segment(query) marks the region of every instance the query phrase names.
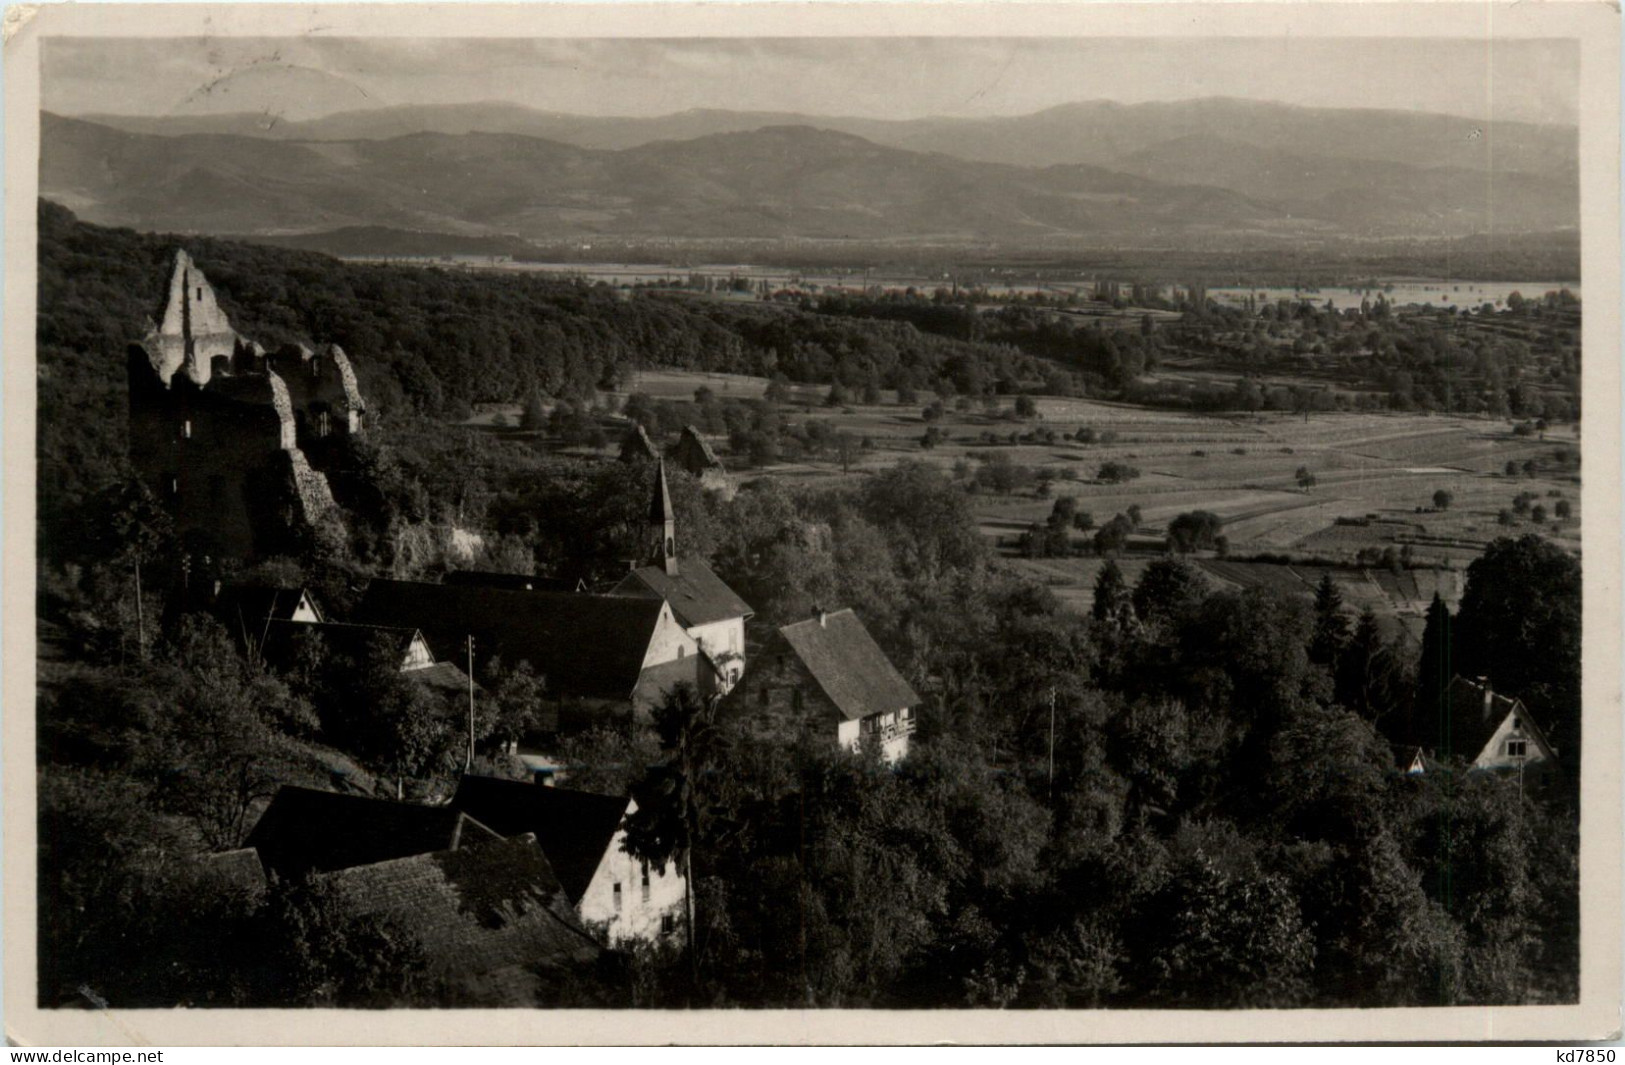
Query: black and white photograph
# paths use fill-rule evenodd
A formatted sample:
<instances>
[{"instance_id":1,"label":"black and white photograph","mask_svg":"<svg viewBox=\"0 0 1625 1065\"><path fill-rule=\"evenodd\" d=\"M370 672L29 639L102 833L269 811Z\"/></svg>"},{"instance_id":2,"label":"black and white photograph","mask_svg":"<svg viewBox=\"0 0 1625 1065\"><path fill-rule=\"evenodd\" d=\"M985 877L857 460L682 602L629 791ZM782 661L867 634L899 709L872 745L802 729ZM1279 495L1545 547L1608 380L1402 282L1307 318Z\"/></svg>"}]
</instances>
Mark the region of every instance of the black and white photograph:
<instances>
[{"instance_id":1,"label":"black and white photograph","mask_svg":"<svg viewBox=\"0 0 1625 1065\"><path fill-rule=\"evenodd\" d=\"M92 1032L109 1017L220 1020L239 1011L337 1010L335 1025L399 1010L425 1043L467 1011L498 1011L513 1041L577 1042L546 1010L600 1018L599 1040L658 1015L666 1041L693 1042L683 1020L756 1015L1008 1018L1007 1042L1055 1039L1047 1017L1138 1018L1152 1039L1168 1017L1339 1016L1374 1039L1387 1009L1466 1039L1537 1017L1550 1037L1604 1038L1619 1006L1618 10L1567 5L1427 5L1293 33L1311 4L1139 23L1151 12L1078 4L1054 27L901 8L894 18L744 7L610 12L466 14L424 29L346 10L46 11L8 34L37 53L37 96L8 100L8 174L30 170L26 203L8 179L8 297L6 409L8 969L40 1030ZM1585 80L1581 26L1613 51L1613 84ZM847 1041L826 1028L754 1031L749 1041ZM16 129L37 133L37 153L12 159ZM918 1024L872 1038L931 1042ZM303 1026L266 1040L326 1041Z\"/></svg>"}]
</instances>

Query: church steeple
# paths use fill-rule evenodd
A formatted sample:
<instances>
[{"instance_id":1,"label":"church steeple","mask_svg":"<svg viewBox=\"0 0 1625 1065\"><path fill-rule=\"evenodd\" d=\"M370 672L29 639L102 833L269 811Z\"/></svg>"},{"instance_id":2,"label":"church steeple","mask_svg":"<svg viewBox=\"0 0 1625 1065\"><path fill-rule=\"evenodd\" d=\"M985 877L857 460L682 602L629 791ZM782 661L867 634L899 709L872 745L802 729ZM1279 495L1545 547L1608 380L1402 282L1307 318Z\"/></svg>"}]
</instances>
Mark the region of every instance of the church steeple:
<instances>
[{"instance_id":1,"label":"church steeple","mask_svg":"<svg viewBox=\"0 0 1625 1065\"><path fill-rule=\"evenodd\" d=\"M656 538L656 546L654 564L661 566L668 575L675 576L678 572L678 564L675 546L675 512L672 505L663 460L658 463L656 485L650 508L648 520L651 535Z\"/></svg>"}]
</instances>

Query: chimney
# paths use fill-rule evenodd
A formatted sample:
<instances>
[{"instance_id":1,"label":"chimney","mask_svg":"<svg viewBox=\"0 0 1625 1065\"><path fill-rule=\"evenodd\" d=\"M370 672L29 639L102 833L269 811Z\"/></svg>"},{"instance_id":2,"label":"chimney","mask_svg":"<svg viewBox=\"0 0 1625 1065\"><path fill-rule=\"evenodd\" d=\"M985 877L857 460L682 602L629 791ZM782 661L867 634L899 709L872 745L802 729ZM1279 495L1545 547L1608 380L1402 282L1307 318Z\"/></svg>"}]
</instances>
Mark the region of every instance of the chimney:
<instances>
[{"instance_id":1,"label":"chimney","mask_svg":"<svg viewBox=\"0 0 1625 1065\"><path fill-rule=\"evenodd\" d=\"M1491 715L1493 708L1494 693L1487 677L1480 676L1477 680L1483 690L1483 713L1486 718Z\"/></svg>"},{"instance_id":2,"label":"chimney","mask_svg":"<svg viewBox=\"0 0 1625 1065\"><path fill-rule=\"evenodd\" d=\"M827 613L821 606L815 605L814 612L817 618L820 628L827 628Z\"/></svg>"}]
</instances>

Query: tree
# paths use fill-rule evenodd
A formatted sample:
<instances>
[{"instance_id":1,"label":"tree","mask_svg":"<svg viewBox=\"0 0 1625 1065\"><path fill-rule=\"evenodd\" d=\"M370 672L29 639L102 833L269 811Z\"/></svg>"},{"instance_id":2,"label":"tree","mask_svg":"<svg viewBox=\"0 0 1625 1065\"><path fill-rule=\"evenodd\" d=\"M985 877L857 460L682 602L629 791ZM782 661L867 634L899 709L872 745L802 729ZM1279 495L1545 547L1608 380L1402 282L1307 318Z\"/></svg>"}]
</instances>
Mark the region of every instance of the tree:
<instances>
[{"instance_id":1,"label":"tree","mask_svg":"<svg viewBox=\"0 0 1625 1065\"><path fill-rule=\"evenodd\" d=\"M1572 507L1570 501L1566 499L1559 499L1555 505L1554 512L1557 519L1561 521L1566 521L1570 519L1572 515Z\"/></svg>"},{"instance_id":2,"label":"tree","mask_svg":"<svg viewBox=\"0 0 1625 1065\"><path fill-rule=\"evenodd\" d=\"M1098 622L1119 623L1130 614L1131 608L1129 589L1120 569L1114 560L1108 560L1101 569L1095 583L1092 610L1092 616Z\"/></svg>"},{"instance_id":3,"label":"tree","mask_svg":"<svg viewBox=\"0 0 1625 1065\"><path fill-rule=\"evenodd\" d=\"M1395 738L1403 742L1435 747L1449 710L1448 687L1455 674L1453 620L1448 607L1436 591L1427 612L1419 656L1411 719Z\"/></svg>"},{"instance_id":4,"label":"tree","mask_svg":"<svg viewBox=\"0 0 1625 1065\"><path fill-rule=\"evenodd\" d=\"M527 396L521 419L521 428L527 431L542 431L548 427L548 415L542 395L539 390L532 389ZM634 396L629 396L626 402L626 413L629 418L633 418Z\"/></svg>"},{"instance_id":5,"label":"tree","mask_svg":"<svg viewBox=\"0 0 1625 1065\"><path fill-rule=\"evenodd\" d=\"M653 712L653 725L667 759L664 764L651 768L632 792L638 809L626 819L625 852L663 872L669 862L683 868L691 965L699 966L693 936L695 925L693 850L706 822L708 810L696 792L696 782L715 765L724 745L715 723L715 701L704 699L688 684L679 684Z\"/></svg>"},{"instance_id":6,"label":"tree","mask_svg":"<svg viewBox=\"0 0 1625 1065\"><path fill-rule=\"evenodd\" d=\"M1125 547L1132 525L1124 515L1118 514L1097 531L1093 540L1093 546L1098 555L1111 555L1121 551Z\"/></svg>"},{"instance_id":7,"label":"tree","mask_svg":"<svg viewBox=\"0 0 1625 1065\"><path fill-rule=\"evenodd\" d=\"M1434 508L1438 510L1447 510L1453 501L1453 494L1447 490L1443 489L1439 489L1433 493L1432 499Z\"/></svg>"},{"instance_id":8,"label":"tree","mask_svg":"<svg viewBox=\"0 0 1625 1065\"><path fill-rule=\"evenodd\" d=\"M1200 550L1208 550L1214 547L1222 524L1221 519L1212 512L1200 510L1180 514L1168 524L1168 548L1176 553L1187 554Z\"/></svg>"},{"instance_id":9,"label":"tree","mask_svg":"<svg viewBox=\"0 0 1625 1065\"><path fill-rule=\"evenodd\" d=\"M1315 475L1305 466L1299 466L1294 474L1296 482L1300 488L1306 489L1315 485L1317 482Z\"/></svg>"},{"instance_id":10,"label":"tree","mask_svg":"<svg viewBox=\"0 0 1625 1065\"><path fill-rule=\"evenodd\" d=\"M1530 517L1531 521L1537 524L1545 523L1547 517L1547 513L1544 506L1538 504L1533 506L1530 512Z\"/></svg>"},{"instance_id":11,"label":"tree","mask_svg":"<svg viewBox=\"0 0 1625 1065\"><path fill-rule=\"evenodd\" d=\"M1530 534L1517 539L1496 539L1470 567L1456 622L1456 650L1462 675L1488 677L1496 690L1523 699L1567 762L1578 757L1580 714L1581 571L1578 559L1538 535Z\"/></svg>"},{"instance_id":12,"label":"tree","mask_svg":"<svg viewBox=\"0 0 1625 1065\"><path fill-rule=\"evenodd\" d=\"M1097 473L1097 480L1103 483L1115 484L1138 478L1141 474L1138 469L1125 463L1114 461L1109 461L1101 465Z\"/></svg>"},{"instance_id":13,"label":"tree","mask_svg":"<svg viewBox=\"0 0 1625 1065\"><path fill-rule=\"evenodd\" d=\"M1149 563L1134 587L1132 601L1136 616L1144 623L1171 629L1190 616L1201 603L1207 592L1206 581L1184 560L1163 558Z\"/></svg>"},{"instance_id":14,"label":"tree","mask_svg":"<svg viewBox=\"0 0 1625 1065\"><path fill-rule=\"evenodd\" d=\"M1315 623L1308 649L1309 657L1312 662L1334 670L1349 636L1348 621L1342 610L1342 595L1329 571L1323 573L1316 590L1314 609Z\"/></svg>"},{"instance_id":15,"label":"tree","mask_svg":"<svg viewBox=\"0 0 1625 1065\"><path fill-rule=\"evenodd\" d=\"M1032 396L1026 394L1022 394L1016 397L1014 406L1015 414L1020 418L1027 419L1037 417L1037 410L1036 403Z\"/></svg>"},{"instance_id":16,"label":"tree","mask_svg":"<svg viewBox=\"0 0 1625 1065\"><path fill-rule=\"evenodd\" d=\"M1383 641L1374 612L1368 607L1360 615L1349 643L1339 660L1337 676L1337 696L1340 703L1368 721L1378 721L1397 707L1398 664Z\"/></svg>"}]
</instances>

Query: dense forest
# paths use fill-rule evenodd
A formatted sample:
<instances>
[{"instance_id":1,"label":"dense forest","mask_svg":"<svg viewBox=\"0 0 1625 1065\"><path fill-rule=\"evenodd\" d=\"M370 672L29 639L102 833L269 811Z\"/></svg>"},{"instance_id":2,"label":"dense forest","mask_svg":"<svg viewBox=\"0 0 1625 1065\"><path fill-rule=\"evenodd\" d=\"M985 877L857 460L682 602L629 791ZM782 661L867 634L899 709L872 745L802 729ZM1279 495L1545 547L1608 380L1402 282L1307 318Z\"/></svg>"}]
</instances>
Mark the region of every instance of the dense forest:
<instances>
[{"instance_id":1,"label":"dense forest","mask_svg":"<svg viewBox=\"0 0 1625 1065\"><path fill-rule=\"evenodd\" d=\"M575 787L640 795L651 816L673 816L697 887L694 956L635 952L564 980L549 1004L664 1007L1294 1007L1574 1002L1578 992L1579 561L1536 536L1499 540L1470 568L1459 614L1437 604L1420 660L1325 594L1313 604L1265 590L1215 591L1178 558L1156 560L1133 585L1107 564L1090 615L1066 610L1048 590L1003 568L975 526L964 486L925 465L905 463L817 488L751 481L727 502L672 474L683 552L704 556L767 625L803 618L816 606L851 606L924 699L917 742L903 764L757 734L739 707L701 708L678 693L647 731L615 721L559 740ZM202 855L238 845L277 784L348 782L431 795L462 768L459 710L406 685L373 654L348 659L315 645L281 671L241 655L230 632L149 577L175 552L164 512L122 475L123 351L162 288L173 240L87 227L49 206L42 211L40 287L40 989L49 1006L91 994L115 1006L442 1004L409 929L347 919L314 884L278 884L263 900L224 890L203 873ZM567 284L342 265L319 256L188 239L240 329L260 340L333 339L353 353L385 427L353 456L351 485L335 485L360 530L351 540L241 570L242 581L313 587L331 616L342 619L368 575L434 576L454 564L437 535L448 514L484 537L474 566L603 580L624 567L624 543L646 507L647 476L622 464L565 461L440 420L478 399L590 390L643 361L839 378L847 366L998 382L1035 372L1035 360L999 342L943 337L914 323L616 295ZM1444 661L1521 695L1561 751L1567 772L1545 791L1448 760L1420 777L1400 772L1399 746L1429 706ZM537 680L518 662L482 670L481 772L518 775L501 742L532 727Z\"/></svg>"}]
</instances>

